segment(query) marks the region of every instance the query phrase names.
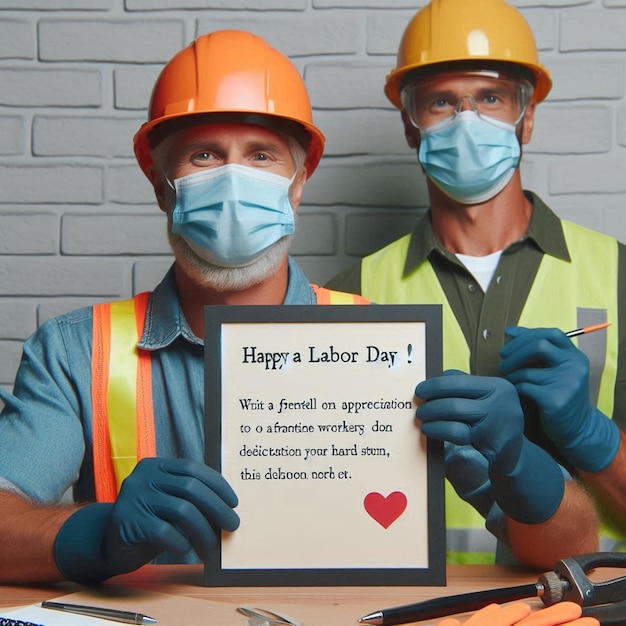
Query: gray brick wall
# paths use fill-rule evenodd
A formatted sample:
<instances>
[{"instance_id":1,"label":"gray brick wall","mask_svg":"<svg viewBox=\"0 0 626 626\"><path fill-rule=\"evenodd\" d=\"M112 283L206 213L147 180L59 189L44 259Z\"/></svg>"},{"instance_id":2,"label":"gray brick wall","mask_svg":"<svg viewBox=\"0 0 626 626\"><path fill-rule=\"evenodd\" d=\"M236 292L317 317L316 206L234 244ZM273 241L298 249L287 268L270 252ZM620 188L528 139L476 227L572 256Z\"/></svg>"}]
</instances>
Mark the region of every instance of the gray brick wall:
<instances>
[{"instance_id":1,"label":"gray brick wall","mask_svg":"<svg viewBox=\"0 0 626 626\"><path fill-rule=\"evenodd\" d=\"M428 203L424 184L413 154L405 144L398 113L388 103L381 90L406 22L423 3L418 0L0 0L0 386L10 387L19 359L21 342L47 318L78 307L152 288L172 262L165 235L165 220L154 201L152 190L136 165L132 154L132 136L143 120L152 85L164 62L200 33L221 28L243 28L255 32L292 57L310 88L316 122L328 136L325 158L306 189L293 250L312 281L321 283L361 256L409 230ZM560 215L626 240L626 0L516 0L535 31L542 61L552 72L555 84L549 99L538 109L535 137L526 150L522 168L525 185L539 193Z\"/></svg>"}]
</instances>

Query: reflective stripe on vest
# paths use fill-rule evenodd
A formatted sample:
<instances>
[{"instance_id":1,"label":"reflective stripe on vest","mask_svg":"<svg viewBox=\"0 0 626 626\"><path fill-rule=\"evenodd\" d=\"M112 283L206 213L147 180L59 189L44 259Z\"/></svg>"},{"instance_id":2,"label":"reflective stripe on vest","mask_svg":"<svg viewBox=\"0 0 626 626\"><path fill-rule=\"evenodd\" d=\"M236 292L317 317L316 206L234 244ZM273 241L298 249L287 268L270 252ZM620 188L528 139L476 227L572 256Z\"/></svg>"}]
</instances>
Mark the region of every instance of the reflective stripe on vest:
<instances>
[{"instance_id":1,"label":"reflective stripe on vest","mask_svg":"<svg viewBox=\"0 0 626 626\"><path fill-rule=\"evenodd\" d=\"M567 330L602 321L611 321L612 325L605 332L579 336L578 346L590 358L590 392L598 407L607 415L612 416L617 369L618 341L617 269L618 265L618 246L614 238L561 220L572 263L544 254L518 324L527 327L555 327ZM380 304L402 303L442 305L443 329L443 369L456 369L469 372L470 351L464 336L430 263L424 262L408 276L403 275L411 236L408 235L362 260L361 291L363 295ZM448 562L471 562L471 556L458 547L464 544L474 546L471 552L482 553L484 545L475 545L476 530L484 527L484 519L468 504L461 500L446 480L446 520L449 543ZM605 523L601 532L602 538L621 536ZM459 531L463 528L470 529L468 543L460 539ZM484 562L482 554L475 562ZM598 268L602 268L602 275L598 276Z\"/></svg>"},{"instance_id":2,"label":"reflective stripe on vest","mask_svg":"<svg viewBox=\"0 0 626 626\"><path fill-rule=\"evenodd\" d=\"M123 481L132 471L139 460L156 455L150 352L138 349L137 344L143 333L149 293L145 292L130 300L94 305L93 310L92 394L94 478L97 502L111 502L115 500ZM368 300L362 296L335 291L312 285L318 304L369 304Z\"/></svg>"},{"instance_id":3,"label":"reflective stripe on vest","mask_svg":"<svg viewBox=\"0 0 626 626\"><path fill-rule=\"evenodd\" d=\"M370 300L360 295L337 291L332 290L311 284L311 288L312 288L316 297L316 303L319 305L353 305L358 304L362 305L367 304L371 304Z\"/></svg>"},{"instance_id":4,"label":"reflective stripe on vest","mask_svg":"<svg viewBox=\"0 0 626 626\"><path fill-rule=\"evenodd\" d=\"M145 292L130 300L94 305L93 310L92 394L94 476L97 502L114 502L124 477L128 476L139 460L156 454L152 398L151 359L149 352L137 348L138 339L142 336L149 293Z\"/></svg>"}]
</instances>

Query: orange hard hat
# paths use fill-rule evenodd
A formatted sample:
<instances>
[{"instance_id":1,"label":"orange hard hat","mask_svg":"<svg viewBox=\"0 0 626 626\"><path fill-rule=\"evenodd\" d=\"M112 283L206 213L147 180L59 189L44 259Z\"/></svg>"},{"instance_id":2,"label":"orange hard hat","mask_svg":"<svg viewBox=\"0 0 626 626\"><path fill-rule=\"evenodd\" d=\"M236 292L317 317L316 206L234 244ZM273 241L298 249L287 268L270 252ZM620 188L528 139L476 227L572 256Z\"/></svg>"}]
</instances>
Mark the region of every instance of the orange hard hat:
<instances>
[{"instance_id":1,"label":"orange hard hat","mask_svg":"<svg viewBox=\"0 0 626 626\"><path fill-rule=\"evenodd\" d=\"M233 114L243 122L269 126L292 135L303 144L307 152L305 164L309 176L313 173L322 156L325 140L323 133L313 124L310 100L303 80L295 65L284 55L273 48L264 40L248 32L232 30L223 30L200 36L191 44L175 55L166 65L159 76L153 90L148 113L148 121L144 123L134 137L134 151L140 167L148 177L153 163L151 152L162 129L170 127L164 122L182 123L195 121L192 116L213 115L216 120L221 119L214 114ZM199 117L198 122L211 122L210 117L205 120Z\"/></svg>"},{"instance_id":2,"label":"orange hard hat","mask_svg":"<svg viewBox=\"0 0 626 626\"><path fill-rule=\"evenodd\" d=\"M552 83L548 70L539 63L536 43L530 27L520 12L503 0L432 0L429 4L417 12L405 29L398 51L396 67L387 75L384 91L389 100L398 108L402 109L401 92L406 75L414 70L437 70L437 64L447 64L441 67L452 68L457 64L461 67L470 63L477 66L485 64L484 70L495 63L523 69L530 74L534 86L533 99L540 103L550 91Z\"/></svg>"}]
</instances>

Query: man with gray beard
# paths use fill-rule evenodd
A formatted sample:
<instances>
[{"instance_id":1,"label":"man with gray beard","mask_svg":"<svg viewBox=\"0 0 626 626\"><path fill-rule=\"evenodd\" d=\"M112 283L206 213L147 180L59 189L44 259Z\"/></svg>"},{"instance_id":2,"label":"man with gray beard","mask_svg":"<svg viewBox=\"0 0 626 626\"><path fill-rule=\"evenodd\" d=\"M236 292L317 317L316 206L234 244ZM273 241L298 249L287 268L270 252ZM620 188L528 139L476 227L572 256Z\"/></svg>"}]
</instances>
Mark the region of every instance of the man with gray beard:
<instances>
[{"instance_id":1,"label":"man with gray beard","mask_svg":"<svg viewBox=\"0 0 626 626\"><path fill-rule=\"evenodd\" d=\"M315 304L364 300L310 285L288 251L305 183L321 159L325 137L313 123L310 104L303 80L290 60L254 35L239 31L219 31L202 36L172 58L159 76L152 95L148 119L133 139L138 163L154 187L159 206L164 213L176 262L156 289L127 301L96 305L48 321L26 342L13 393L1 395L6 407L0 416L0 583L68 579L90 584L137 568L148 562L195 562L208 559L221 531L235 531L239 524L236 493L219 473L204 464L204 305ZM60 504L63 494L71 488L74 504Z\"/></svg>"}]
</instances>

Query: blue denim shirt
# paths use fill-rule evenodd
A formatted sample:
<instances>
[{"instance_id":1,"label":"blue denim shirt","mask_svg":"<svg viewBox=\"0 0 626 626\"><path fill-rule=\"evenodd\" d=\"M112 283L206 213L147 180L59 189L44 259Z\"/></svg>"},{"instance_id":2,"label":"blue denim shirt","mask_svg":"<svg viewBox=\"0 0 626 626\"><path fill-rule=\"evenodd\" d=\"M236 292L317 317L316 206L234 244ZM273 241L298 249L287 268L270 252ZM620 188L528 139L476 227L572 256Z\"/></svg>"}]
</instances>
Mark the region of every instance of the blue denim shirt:
<instances>
[{"instance_id":1,"label":"blue denim shirt","mask_svg":"<svg viewBox=\"0 0 626 626\"><path fill-rule=\"evenodd\" d=\"M88 307L47 321L25 342L22 361L17 374L13 394L0 391L5 407L0 416L0 488L15 489L44 504L58 502L69 487L73 487L75 501L95 501L92 464L91 359L92 333L92 308ZM157 456L184 457L204 461L203 407L204 395L204 344L190 330L179 305L173 267L154 291L148 305L145 330L140 342L141 347L152 351L152 376ZM289 259L289 282L284 304L316 304L315 296L306 278L293 259Z\"/></svg>"}]
</instances>

